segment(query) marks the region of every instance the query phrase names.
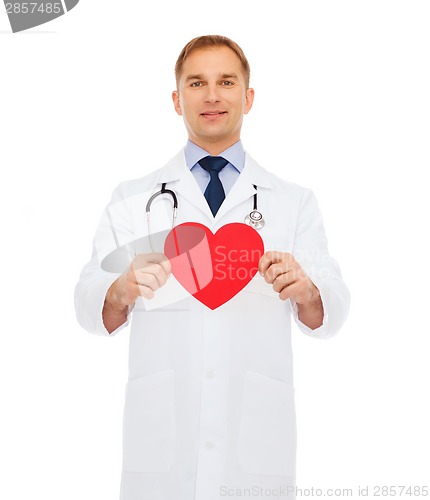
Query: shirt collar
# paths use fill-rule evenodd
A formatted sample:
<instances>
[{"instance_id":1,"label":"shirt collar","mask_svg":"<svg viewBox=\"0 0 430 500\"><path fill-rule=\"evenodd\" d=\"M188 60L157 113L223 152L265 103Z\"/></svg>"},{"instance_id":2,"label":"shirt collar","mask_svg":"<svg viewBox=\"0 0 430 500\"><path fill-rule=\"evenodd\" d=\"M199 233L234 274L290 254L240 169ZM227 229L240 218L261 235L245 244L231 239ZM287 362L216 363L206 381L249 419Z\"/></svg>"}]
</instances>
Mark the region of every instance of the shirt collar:
<instances>
[{"instance_id":1,"label":"shirt collar","mask_svg":"<svg viewBox=\"0 0 430 500\"><path fill-rule=\"evenodd\" d=\"M245 160L245 154L241 140L240 140L216 156L221 156L230 162L229 163L239 171L239 173L243 171ZM210 154L194 143L188 140L185 149L185 156L187 165L190 170L203 158Z\"/></svg>"}]
</instances>

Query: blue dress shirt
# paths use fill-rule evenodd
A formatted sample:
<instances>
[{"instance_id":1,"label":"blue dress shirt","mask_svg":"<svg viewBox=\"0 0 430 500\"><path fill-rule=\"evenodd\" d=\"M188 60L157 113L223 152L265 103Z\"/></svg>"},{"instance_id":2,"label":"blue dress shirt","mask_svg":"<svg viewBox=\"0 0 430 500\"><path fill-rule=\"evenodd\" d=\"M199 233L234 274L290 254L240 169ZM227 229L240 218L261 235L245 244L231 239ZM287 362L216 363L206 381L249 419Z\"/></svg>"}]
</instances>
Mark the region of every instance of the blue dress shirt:
<instances>
[{"instance_id":1,"label":"blue dress shirt","mask_svg":"<svg viewBox=\"0 0 430 500\"><path fill-rule=\"evenodd\" d=\"M240 140L224 151L217 155L222 157L230 162L220 171L219 177L223 185L226 196L242 171L244 167L245 159L245 153ZM210 180L210 174L197 163L203 158L210 155L210 154L189 140L188 141L185 147L185 154L186 162L203 193L204 193Z\"/></svg>"}]
</instances>

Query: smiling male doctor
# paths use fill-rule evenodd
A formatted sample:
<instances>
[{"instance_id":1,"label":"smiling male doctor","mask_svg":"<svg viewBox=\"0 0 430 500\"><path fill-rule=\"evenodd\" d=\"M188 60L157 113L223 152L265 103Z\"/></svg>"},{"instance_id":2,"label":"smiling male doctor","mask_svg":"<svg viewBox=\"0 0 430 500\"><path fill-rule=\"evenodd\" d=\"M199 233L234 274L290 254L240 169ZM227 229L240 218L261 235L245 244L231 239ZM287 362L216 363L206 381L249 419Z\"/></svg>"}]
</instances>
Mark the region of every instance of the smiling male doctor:
<instances>
[{"instance_id":1,"label":"smiling male doctor","mask_svg":"<svg viewBox=\"0 0 430 500\"><path fill-rule=\"evenodd\" d=\"M213 500L233 495L267 499L269 495L294 498L296 433L291 343L291 314L304 334L319 338L327 338L335 334L346 319L349 305L349 294L336 263L329 255L321 216L315 198L310 190L282 180L261 167L244 151L240 138L243 116L251 110L255 91L249 87L249 64L241 48L230 39L219 36L203 36L193 40L184 47L175 65L177 89L172 94L175 111L183 118L190 139L184 148L164 167L143 178L122 183L117 187L105 212L106 216L96 236L93 257L83 270L74 293L78 320L87 331L104 335L116 334L132 320L130 336L129 371L124 416L124 437L121 500ZM160 190L163 182L177 194L179 206L177 223L197 222L205 225L214 233L226 224L240 222L251 209L256 188L260 212L266 215L267 223L259 232L266 250L258 264L259 272L244 289L223 305L212 310L178 287L168 259L161 253L138 254L124 272L115 274L102 269L101 258L114 248L109 241L127 243L149 234L143 222L148 195ZM168 230L169 218L160 216L154 223L155 231Z\"/></svg>"}]
</instances>

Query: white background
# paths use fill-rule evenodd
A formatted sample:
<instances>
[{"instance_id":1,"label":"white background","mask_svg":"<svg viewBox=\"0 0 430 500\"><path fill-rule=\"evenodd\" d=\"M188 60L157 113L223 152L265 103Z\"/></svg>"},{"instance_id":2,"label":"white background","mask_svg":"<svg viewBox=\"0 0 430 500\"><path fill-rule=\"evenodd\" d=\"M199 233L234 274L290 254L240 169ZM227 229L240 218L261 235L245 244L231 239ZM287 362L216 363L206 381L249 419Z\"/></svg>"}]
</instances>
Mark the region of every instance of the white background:
<instances>
[{"instance_id":1,"label":"white background","mask_svg":"<svg viewBox=\"0 0 430 500\"><path fill-rule=\"evenodd\" d=\"M0 497L6 500L42 498L46 500L115 500L119 493L124 387L127 375L128 330L110 339L89 335L79 327L74 317L73 292L81 268L90 256L92 238L103 208L117 182L146 174L165 163L186 141L184 126L172 107L169 95L174 88L173 66L182 47L196 35L217 33L228 35L243 47L251 63L256 98L254 108L246 118L242 137L246 149L271 172L314 189L324 216L332 254L339 261L353 298L349 320L337 337L327 341L314 340L294 331L298 435L297 485L302 488L354 488L368 486L371 498L373 485L430 485L429 326L429 215L428 188L430 113L430 7L427 1L299 1L162 2L82 0L68 15L27 32L12 34L2 6L0 16L0 190L2 241L0 384Z\"/></svg>"}]
</instances>

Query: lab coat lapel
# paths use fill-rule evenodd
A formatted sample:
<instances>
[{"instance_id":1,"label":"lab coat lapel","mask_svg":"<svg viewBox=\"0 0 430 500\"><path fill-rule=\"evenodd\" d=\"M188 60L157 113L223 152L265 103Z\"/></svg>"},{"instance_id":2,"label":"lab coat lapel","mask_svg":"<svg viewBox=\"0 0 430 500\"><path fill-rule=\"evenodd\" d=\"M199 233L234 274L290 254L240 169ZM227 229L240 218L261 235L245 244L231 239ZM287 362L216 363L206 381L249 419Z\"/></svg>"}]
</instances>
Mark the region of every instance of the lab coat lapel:
<instances>
[{"instance_id":1,"label":"lab coat lapel","mask_svg":"<svg viewBox=\"0 0 430 500\"><path fill-rule=\"evenodd\" d=\"M184 149L183 149L161 170L158 182L160 185L165 182L168 183L174 183L172 187L176 192L180 196L187 200L192 206L200 211L208 220L214 220L208 204L192 173L186 164ZM178 215L183 209L179 202L178 211Z\"/></svg>"},{"instance_id":2,"label":"lab coat lapel","mask_svg":"<svg viewBox=\"0 0 430 500\"><path fill-rule=\"evenodd\" d=\"M251 212L253 205L253 201L252 199L256 192L254 185L258 188L271 188L272 184L265 170L246 152L244 168L226 197L215 217L215 223L219 221L231 211L244 202L250 199L249 206L249 212Z\"/></svg>"},{"instance_id":3,"label":"lab coat lapel","mask_svg":"<svg viewBox=\"0 0 430 500\"><path fill-rule=\"evenodd\" d=\"M218 225L225 216L239 205L250 199L249 206L249 213L253 207L253 202L252 198L256 192L253 184L260 188L272 188L273 186L266 171L247 153L245 157L245 164L241 173L223 202L214 219L208 204L192 173L186 164L184 148L161 170L158 182L160 189L162 183L173 183L172 187L178 195L184 198L206 218L208 226ZM178 216L182 207L178 206Z\"/></svg>"}]
</instances>

